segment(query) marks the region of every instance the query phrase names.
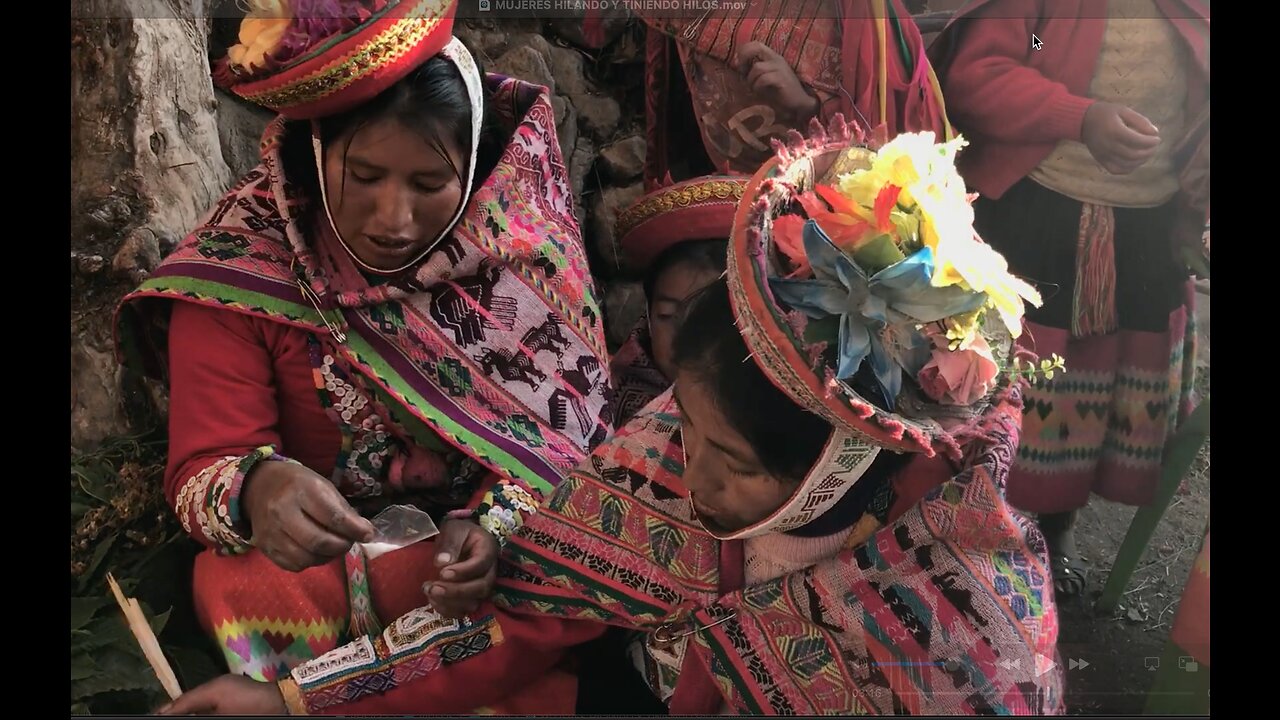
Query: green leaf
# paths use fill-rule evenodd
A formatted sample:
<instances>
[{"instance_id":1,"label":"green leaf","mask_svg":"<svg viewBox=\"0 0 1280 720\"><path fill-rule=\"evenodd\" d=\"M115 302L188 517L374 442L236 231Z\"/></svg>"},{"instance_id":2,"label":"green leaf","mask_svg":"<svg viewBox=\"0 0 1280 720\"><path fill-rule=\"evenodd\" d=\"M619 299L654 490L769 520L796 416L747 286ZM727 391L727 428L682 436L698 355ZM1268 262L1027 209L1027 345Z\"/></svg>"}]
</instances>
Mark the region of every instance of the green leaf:
<instances>
[{"instance_id":1,"label":"green leaf","mask_svg":"<svg viewBox=\"0 0 1280 720\"><path fill-rule=\"evenodd\" d=\"M101 609L111 604L111 600L103 597L71 597L71 630L76 631L85 627Z\"/></svg>"},{"instance_id":2,"label":"green leaf","mask_svg":"<svg viewBox=\"0 0 1280 720\"><path fill-rule=\"evenodd\" d=\"M103 464L93 463L95 464L83 464L77 467L73 465L71 472L77 483L80 491L91 498L101 503L108 503L106 499L110 494L109 477L114 474L112 468Z\"/></svg>"},{"instance_id":3,"label":"green leaf","mask_svg":"<svg viewBox=\"0 0 1280 720\"><path fill-rule=\"evenodd\" d=\"M167 655L171 660L183 688L193 688L211 680L224 672L208 653L194 647L166 645L164 649Z\"/></svg>"},{"instance_id":4,"label":"green leaf","mask_svg":"<svg viewBox=\"0 0 1280 720\"><path fill-rule=\"evenodd\" d=\"M168 621L172 607L164 612L152 617L148 621L155 635L159 636ZM143 608L144 616L149 614L144 604Z\"/></svg>"},{"instance_id":5,"label":"green leaf","mask_svg":"<svg viewBox=\"0 0 1280 720\"><path fill-rule=\"evenodd\" d=\"M103 672L87 681L73 684L73 700L81 699L80 694L90 692L85 698L93 713L119 714L143 714L168 699L148 662L141 655L121 646L106 647L94 655Z\"/></svg>"},{"instance_id":6,"label":"green leaf","mask_svg":"<svg viewBox=\"0 0 1280 720\"><path fill-rule=\"evenodd\" d=\"M77 648L86 651L96 650L107 647L114 646L124 648L136 649L136 641L127 626L122 614L114 613L95 619L87 628L90 634L77 643ZM139 655L141 650L136 650Z\"/></svg>"},{"instance_id":7,"label":"green leaf","mask_svg":"<svg viewBox=\"0 0 1280 720\"><path fill-rule=\"evenodd\" d=\"M141 657L141 650L122 613L117 613L94 622L90 627L91 636L82 643L81 647L91 649L112 646L128 649L131 654ZM142 605L143 615L148 618L148 622L157 636L161 633L169 618L171 610L153 616L146 607Z\"/></svg>"},{"instance_id":8,"label":"green leaf","mask_svg":"<svg viewBox=\"0 0 1280 720\"><path fill-rule=\"evenodd\" d=\"M830 316L825 318L808 320L804 332L804 340L808 343L827 342L833 345L838 341L840 321L838 316Z\"/></svg>"},{"instance_id":9,"label":"green leaf","mask_svg":"<svg viewBox=\"0 0 1280 720\"><path fill-rule=\"evenodd\" d=\"M71 517L73 521L77 520L90 510L92 506L82 502L73 501L70 503Z\"/></svg>"},{"instance_id":10,"label":"green leaf","mask_svg":"<svg viewBox=\"0 0 1280 720\"><path fill-rule=\"evenodd\" d=\"M859 246L852 254L854 261L870 276L905 259L905 256L896 244L891 236L887 234L881 234Z\"/></svg>"},{"instance_id":11,"label":"green leaf","mask_svg":"<svg viewBox=\"0 0 1280 720\"><path fill-rule=\"evenodd\" d=\"M1202 250L1184 247L1182 251L1183 260L1191 271L1197 276L1204 279L1210 279L1210 263L1209 259L1205 257Z\"/></svg>"},{"instance_id":12,"label":"green leaf","mask_svg":"<svg viewBox=\"0 0 1280 720\"><path fill-rule=\"evenodd\" d=\"M73 700L85 700L104 693L151 689L153 685L158 682L149 668L143 667L136 663L124 663L112 662L103 666L99 672L83 680L72 682L71 691Z\"/></svg>"},{"instance_id":13,"label":"green leaf","mask_svg":"<svg viewBox=\"0 0 1280 720\"><path fill-rule=\"evenodd\" d=\"M112 535L105 540L100 542L95 549L90 561L85 571L80 577L80 581L79 586L82 591L88 587L89 583L98 581L97 572L111 550L118 536Z\"/></svg>"},{"instance_id":14,"label":"green leaf","mask_svg":"<svg viewBox=\"0 0 1280 720\"><path fill-rule=\"evenodd\" d=\"M71 658L70 669L71 674L70 678L73 683L79 681L87 679L99 671L92 657L88 655L77 655Z\"/></svg>"},{"instance_id":15,"label":"green leaf","mask_svg":"<svg viewBox=\"0 0 1280 720\"><path fill-rule=\"evenodd\" d=\"M175 578L183 576L193 565L195 554L195 543L184 534L165 539L146 549L135 549L125 553L120 553L115 564L117 577L137 578L137 597L147 599L161 605L189 601L191 589L175 582Z\"/></svg>"}]
</instances>

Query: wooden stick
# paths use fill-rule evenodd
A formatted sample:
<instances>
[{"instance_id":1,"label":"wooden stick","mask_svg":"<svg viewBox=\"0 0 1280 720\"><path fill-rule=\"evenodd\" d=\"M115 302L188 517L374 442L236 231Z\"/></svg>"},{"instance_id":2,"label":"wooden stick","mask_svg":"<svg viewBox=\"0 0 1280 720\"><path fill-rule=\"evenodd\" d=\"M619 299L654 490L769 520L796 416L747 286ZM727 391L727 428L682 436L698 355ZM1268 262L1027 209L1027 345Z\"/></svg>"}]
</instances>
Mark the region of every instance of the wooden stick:
<instances>
[{"instance_id":1,"label":"wooden stick","mask_svg":"<svg viewBox=\"0 0 1280 720\"><path fill-rule=\"evenodd\" d=\"M157 639L136 599L126 598L111 573L107 573L107 580L117 602L125 615L127 623L158 679L171 700L175 700L183 693L172 668L160 647Z\"/></svg>"}]
</instances>

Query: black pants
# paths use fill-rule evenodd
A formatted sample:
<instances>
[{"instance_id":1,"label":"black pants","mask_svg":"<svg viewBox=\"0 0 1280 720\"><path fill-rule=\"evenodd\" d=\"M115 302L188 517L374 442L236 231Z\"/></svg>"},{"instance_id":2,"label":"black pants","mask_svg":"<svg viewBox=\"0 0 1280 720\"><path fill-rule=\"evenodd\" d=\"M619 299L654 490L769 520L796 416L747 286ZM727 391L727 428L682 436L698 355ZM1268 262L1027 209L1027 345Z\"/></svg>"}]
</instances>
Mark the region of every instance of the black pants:
<instances>
[{"instance_id":1,"label":"black pants","mask_svg":"<svg viewBox=\"0 0 1280 720\"><path fill-rule=\"evenodd\" d=\"M975 227L981 237L1007 258L1011 272L1036 286L1045 304L1040 308L1027 307L1027 320L1049 327L1067 329L1072 327L1077 249L1082 203L1044 187L1030 179L1023 179L998 200L980 198L974 203ZM1184 303L1184 287L1189 275L1174 254L1172 234L1174 217L1173 202L1157 208L1116 208L1114 234L1116 285L1116 314L1121 329L1164 333L1168 328L1169 314Z\"/></svg>"}]
</instances>

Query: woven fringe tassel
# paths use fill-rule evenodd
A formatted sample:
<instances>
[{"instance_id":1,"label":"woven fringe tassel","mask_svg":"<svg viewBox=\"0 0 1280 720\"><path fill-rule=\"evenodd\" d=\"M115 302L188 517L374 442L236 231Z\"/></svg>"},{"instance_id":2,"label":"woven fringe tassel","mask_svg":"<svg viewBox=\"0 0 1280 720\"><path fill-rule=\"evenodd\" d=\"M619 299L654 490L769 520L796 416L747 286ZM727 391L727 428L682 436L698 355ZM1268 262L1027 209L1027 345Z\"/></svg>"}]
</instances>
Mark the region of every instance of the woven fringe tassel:
<instances>
[{"instance_id":1,"label":"woven fringe tassel","mask_svg":"<svg viewBox=\"0 0 1280 720\"><path fill-rule=\"evenodd\" d=\"M350 610L350 638L376 635L382 632L382 625L372 605L371 594L366 557L361 544L354 544L345 557L345 565L348 584L348 595Z\"/></svg>"},{"instance_id":2,"label":"woven fringe tassel","mask_svg":"<svg viewBox=\"0 0 1280 720\"><path fill-rule=\"evenodd\" d=\"M1115 250L1114 243L1114 213L1113 208L1085 203L1082 208L1076 257L1076 276L1073 306L1072 335L1077 338L1110 333L1117 330Z\"/></svg>"}]
</instances>

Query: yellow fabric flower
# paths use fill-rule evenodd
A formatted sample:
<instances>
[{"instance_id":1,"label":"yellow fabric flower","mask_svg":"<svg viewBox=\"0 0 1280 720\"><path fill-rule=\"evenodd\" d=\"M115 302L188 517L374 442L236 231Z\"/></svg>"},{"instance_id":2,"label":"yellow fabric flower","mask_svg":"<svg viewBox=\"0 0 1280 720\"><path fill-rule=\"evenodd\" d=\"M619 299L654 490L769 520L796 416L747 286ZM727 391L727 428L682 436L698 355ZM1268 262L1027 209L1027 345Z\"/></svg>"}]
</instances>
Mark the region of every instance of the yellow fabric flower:
<instances>
[{"instance_id":1,"label":"yellow fabric flower","mask_svg":"<svg viewBox=\"0 0 1280 720\"><path fill-rule=\"evenodd\" d=\"M955 167L955 155L965 142L960 138L938 145L933 132L901 134L881 148L874 157L870 168L843 175L838 185L839 191L862 208L866 215L864 219L872 220L876 197L885 186L892 185L903 188L897 199L897 206L915 214L921 195L940 200L956 194L963 196L964 186ZM921 216L921 231L927 231L928 216ZM924 241L931 247L936 247L936 242Z\"/></svg>"},{"instance_id":2,"label":"yellow fabric flower","mask_svg":"<svg viewBox=\"0 0 1280 720\"><path fill-rule=\"evenodd\" d=\"M933 285L941 287L957 283L976 292L985 292L988 297L988 306L996 310L1014 338L1020 335L1025 300L1038 307L1041 303L1040 295L1031 285L1010 274L1006 259L987 244L978 241L971 236L967 242L945 242L934 250L937 255L939 272L935 273Z\"/></svg>"},{"instance_id":3,"label":"yellow fabric flower","mask_svg":"<svg viewBox=\"0 0 1280 720\"><path fill-rule=\"evenodd\" d=\"M287 0L251 0L249 11L240 26L239 37L240 43L228 49L228 61L232 66L247 70L265 65L265 59L279 44L293 19L289 10Z\"/></svg>"},{"instance_id":4,"label":"yellow fabric flower","mask_svg":"<svg viewBox=\"0 0 1280 720\"><path fill-rule=\"evenodd\" d=\"M947 319L945 324L946 330L946 336L951 350L963 350L968 348L979 335L980 328L984 313L984 307L972 312L957 315Z\"/></svg>"},{"instance_id":5,"label":"yellow fabric flower","mask_svg":"<svg viewBox=\"0 0 1280 720\"><path fill-rule=\"evenodd\" d=\"M857 216L870 223L876 223L875 204L882 190L891 185L902 188L889 218L898 245L914 239L933 251L935 269L931 280L935 287L958 285L966 289L988 294L988 307L995 309L1015 337L1020 333L1024 299L1040 306L1040 296L1029 284L1012 276L1004 257L977 238L973 231L974 214L965 185L956 168L955 157L967 142L959 137L945 143L937 143L935 133L902 133L878 150L869 168L842 175L837 186L840 193L852 201ZM955 339L970 340L977 331L973 321L954 328Z\"/></svg>"}]
</instances>

